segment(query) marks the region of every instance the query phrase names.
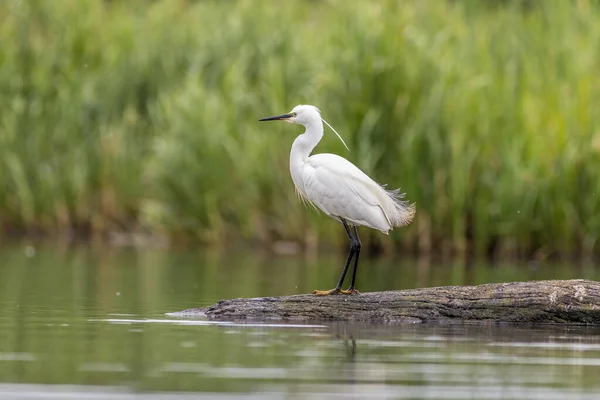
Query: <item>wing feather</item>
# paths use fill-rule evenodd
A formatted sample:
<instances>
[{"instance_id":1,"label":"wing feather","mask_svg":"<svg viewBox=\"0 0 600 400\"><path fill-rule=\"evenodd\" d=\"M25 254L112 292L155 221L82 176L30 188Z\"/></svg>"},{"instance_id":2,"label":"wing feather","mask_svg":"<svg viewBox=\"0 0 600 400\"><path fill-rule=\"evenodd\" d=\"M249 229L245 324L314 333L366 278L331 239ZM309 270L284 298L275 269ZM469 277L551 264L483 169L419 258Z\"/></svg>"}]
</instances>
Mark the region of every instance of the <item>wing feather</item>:
<instances>
[{"instance_id":1,"label":"wing feather","mask_svg":"<svg viewBox=\"0 0 600 400\"><path fill-rule=\"evenodd\" d=\"M319 154L309 157L304 167L303 174L304 178L301 196L330 216L336 218L340 217L346 219L355 224L363 225L386 232L396 226L405 225L411 222L414 211L414 206L402 201L398 191L389 191L374 181L358 168L342 157L332 154Z\"/></svg>"}]
</instances>

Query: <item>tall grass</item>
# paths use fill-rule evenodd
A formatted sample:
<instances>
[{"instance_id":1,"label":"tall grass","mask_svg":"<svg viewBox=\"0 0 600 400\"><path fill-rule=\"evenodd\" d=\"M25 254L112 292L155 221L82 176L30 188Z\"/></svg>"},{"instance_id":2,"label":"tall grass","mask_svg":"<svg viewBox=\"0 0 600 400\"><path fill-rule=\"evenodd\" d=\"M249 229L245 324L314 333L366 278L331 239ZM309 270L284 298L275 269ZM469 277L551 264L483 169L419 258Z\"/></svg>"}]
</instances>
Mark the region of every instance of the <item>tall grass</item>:
<instances>
[{"instance_id":1,"label":"tall grass","mask_svg":"<svg viewBox=\"0 0 600 400\"><path fill-rule=\"evenodd\" d=\"M114 2L86 0L32 1L0 2L0 225L6 230L78 231L147 230L218 243L234 237L300 240L317 233L323 242L338 237L338 225L300 205L294 193L287 165L291 142L300 129L284 124L258 124L257 118L286 111L298 103L315 104L350 144L350 154L329 134L317 150L342 154L381 182L401 187L417 205L418 221L392 238L399 245L432 250L473 248L479 255L494 251L545 254L552 251L591 253L600 250L600 111L600 7L596 1L509 1L498 3L467 1L397 1L359 2L350 7L344 1L291 1L276 7L268 0L200 1L171 0Z\"/></svg>"}]
</instances>

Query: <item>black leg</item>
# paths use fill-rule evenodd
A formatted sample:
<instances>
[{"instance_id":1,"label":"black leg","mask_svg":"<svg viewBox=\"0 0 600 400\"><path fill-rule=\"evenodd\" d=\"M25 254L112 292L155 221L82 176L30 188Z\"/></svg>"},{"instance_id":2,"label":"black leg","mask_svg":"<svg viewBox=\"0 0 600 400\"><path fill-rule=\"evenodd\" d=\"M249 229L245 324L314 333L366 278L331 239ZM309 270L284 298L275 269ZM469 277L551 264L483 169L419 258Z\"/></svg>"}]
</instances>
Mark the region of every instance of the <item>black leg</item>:
<instances>
[{"instance_id":1,"label":"black leg","mask_svg":"<svg viewBox=\"0 0 600 400\"><path fill-rule=\"evenodd\" d=\"M358 263L360 252L362 245L358 234L357 227L353 225L354 241L354 251L355 255L354 262L353 273L350 288L349 286L348 291L353 292L351 291L356 291L355 287L355 283Z\"/></svg>"},{"instance_id":2,"label":"black leg","mask_svg":"<svg viewBox=\"0 0 600 400\"><path fill-rule=\"evenodd\" d=\"M353 257L355 256L357 249L357 241L352 233L352 232L346 221L340 217L340 219L343 224L347 234L350 240L350 248L343 270L337 285L334 289L326 291L317 290L313 291L313 294L320 295L345 294L351 294L357 291L350 292L341 289L342 286L349 267ZM358 242L358 248L360 248L360 242ZM356 274L356 262L354 268ZM354 283L354 276L353 281Z\"/></svg>"},{"instance_id":3,"label":"black leg","mask_svg":"<svg viewBox=\"0 0 600 400\"><path fill-rule=\"evenodd\" d=\"M355 253L354 238L349 227L347 223L344 219L341 219L342 222L350 240L350 249L341 275L337 285L335 289L341 289L349 266L352 259Z\"/></svg>"}]
</instances>

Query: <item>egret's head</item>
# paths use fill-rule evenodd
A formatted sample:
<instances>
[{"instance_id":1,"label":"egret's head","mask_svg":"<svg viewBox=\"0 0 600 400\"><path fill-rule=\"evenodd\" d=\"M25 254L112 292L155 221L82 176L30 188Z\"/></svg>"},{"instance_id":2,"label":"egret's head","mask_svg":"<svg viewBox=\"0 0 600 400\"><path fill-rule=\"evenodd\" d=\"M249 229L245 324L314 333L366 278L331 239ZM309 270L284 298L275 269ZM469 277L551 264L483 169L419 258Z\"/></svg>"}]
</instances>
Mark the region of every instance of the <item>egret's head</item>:
<instances>
[{"instance_id":1,"label":"egret's head","mask_svg":"<svg viewBox=\"0 0 600 400\"><path fill-rule=\"evenodd\" d=\"M320 110L316 107L311 105L296 105L289 113L260 119L259 121L266 121L281 120L302 125L304 125L307 129L307 133L309 130L309 125L314 128L315 127L314 123L320 123L321 121L327 125L332 130L348 150L347 146L342 138L328 122L321 118Z\"/></svg>"},{"instance_id":2,"label":"egret's head","mask_svg":"<svg viewBox=\"0 0 600 400\"><path fill-rule=\"evenodd\" d=\"M259 121L264 121L281 120L286 121L290 123L294 123L304 125L314 121L321 121L320 111L317 107L310 105L296 105L289 113L260 119Z\"/></svg>"}]
</instances>

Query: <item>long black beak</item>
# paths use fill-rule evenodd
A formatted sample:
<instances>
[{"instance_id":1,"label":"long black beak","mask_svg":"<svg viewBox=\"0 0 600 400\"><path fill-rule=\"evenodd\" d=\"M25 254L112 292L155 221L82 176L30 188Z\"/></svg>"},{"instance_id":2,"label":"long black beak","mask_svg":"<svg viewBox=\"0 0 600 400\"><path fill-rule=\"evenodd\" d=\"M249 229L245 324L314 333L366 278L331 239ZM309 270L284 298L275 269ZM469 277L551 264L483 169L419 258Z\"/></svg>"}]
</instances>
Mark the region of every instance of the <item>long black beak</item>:
<instances>
[{"instance_id":1,"label":"long black beak","mask_svg":"<svg viewBox=\"0 0 600 400\"><path fill-rule=\"evenodd\" d=\"M285 114L259 119L259 121L265 121L280 120L287 119L293 117L293 115L289 113Z\"/></svg>"}]
</instances>

